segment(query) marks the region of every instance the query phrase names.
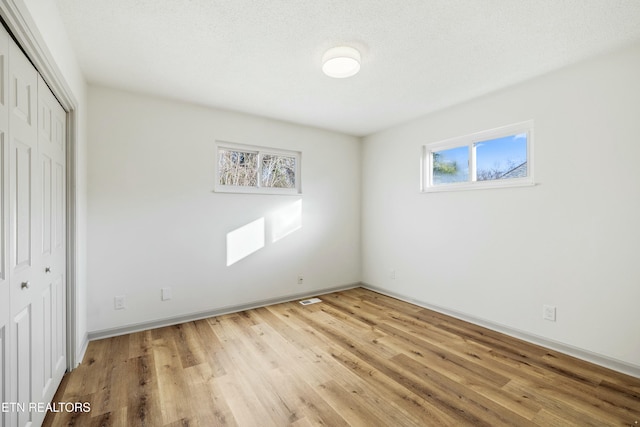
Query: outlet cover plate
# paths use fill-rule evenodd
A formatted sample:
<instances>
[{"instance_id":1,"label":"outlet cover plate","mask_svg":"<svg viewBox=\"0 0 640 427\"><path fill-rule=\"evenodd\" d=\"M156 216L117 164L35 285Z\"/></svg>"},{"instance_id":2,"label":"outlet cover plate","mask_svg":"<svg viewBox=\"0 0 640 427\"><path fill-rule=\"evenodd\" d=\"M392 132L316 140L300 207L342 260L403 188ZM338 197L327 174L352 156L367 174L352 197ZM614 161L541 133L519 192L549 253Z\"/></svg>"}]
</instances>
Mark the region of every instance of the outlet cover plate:
<instances>
[{"instance_id":1,"label":"outlet cover plate","mask_svg":"<svg viewBox=\"0 0 640 427\"><path fill-rule=\"evenodd\" d=\"M555 322L556 320L556 308L555 306L547 305L543 305L543 319Z\"/></svg>"}]
</instances>

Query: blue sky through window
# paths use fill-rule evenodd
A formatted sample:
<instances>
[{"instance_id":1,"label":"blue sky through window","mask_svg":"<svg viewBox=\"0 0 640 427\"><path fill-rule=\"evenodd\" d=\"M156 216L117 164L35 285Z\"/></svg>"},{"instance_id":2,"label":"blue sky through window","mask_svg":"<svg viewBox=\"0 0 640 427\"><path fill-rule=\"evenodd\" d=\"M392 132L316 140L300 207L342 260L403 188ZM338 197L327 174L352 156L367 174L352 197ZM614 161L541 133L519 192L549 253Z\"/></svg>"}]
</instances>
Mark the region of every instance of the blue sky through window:
<instances>
[{"instance_id":1,"label":"blue sky through window","mask_svg":"<svg viewBox=\"0 0 640 427\"><path fill-rule=\"evenodd\" d=\"M523 133L475 143L476 151L476 168L478 171L483 170L497 169L506 172L514 167L518 166L527 161L527 134Z\"/></svg>"},{"instance_id":2,"label":"blue sky through window","mask_svg":"<svg viewBox=\"0 0 640 427\"><path fill-rule=\"evenodd\" d=\"M509 172L519 167L527 162L527 133L521 133L498 138L476 142L472 145L475 149L476 175L476 180L490 180L510 178ZM470 181L469 174L469 145L465 145L433 152L433 184L435 185L464 182ZM526 176L526 167L523 174Z\"/></svg>"}]
</instances>

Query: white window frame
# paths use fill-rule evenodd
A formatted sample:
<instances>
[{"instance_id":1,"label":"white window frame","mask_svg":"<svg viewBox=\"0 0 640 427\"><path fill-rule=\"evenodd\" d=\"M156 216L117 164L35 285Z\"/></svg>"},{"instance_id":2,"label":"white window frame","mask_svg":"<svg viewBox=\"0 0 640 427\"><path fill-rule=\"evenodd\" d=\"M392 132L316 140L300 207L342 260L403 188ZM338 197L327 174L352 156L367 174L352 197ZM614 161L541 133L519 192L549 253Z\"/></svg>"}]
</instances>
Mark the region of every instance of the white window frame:
<instances>
[{"instance_id":1,"label":"white window frame","mask_svg":"<svg viewBox=\"0 0 640 427\"><path fill-rule=\"evenodd\" d=\"M216 141L215 146L215 160L214 173L215 179L214 192L229 193L260 194L293 195L297 195L301 194L301 159L302 155L300 151L287 150L260 146L241 144L223 141ZM226 150L248 152L258 154L257 165L258 169L257 172L258 176L256 186L239 186L223 185L219 183L219 162L220 150ZM295 188L288 188L261 187L261 178L262 159L264 155L274 155L279 156L294 157L296 162L295 175Z\"/></svg>"},{"instance_id":2,"label":"white window frame","mask_svg":"<svg viewBox=\"0 0 640 427\"><path fill-rule=\"evenodd\" d=\"M534 177L533 132L534 125L533 120L527 121L449 139L424 145L421 160L421 192L425 193L468 190L511 187L528 186L535 185ZM527 177L478 181L476 179L476 156L474 144L480 142L523 133L527 134ZM464 182L433 185L433 152L462 147L468 147L469 153L469 180Z\"/></svg>"}]
</instances>

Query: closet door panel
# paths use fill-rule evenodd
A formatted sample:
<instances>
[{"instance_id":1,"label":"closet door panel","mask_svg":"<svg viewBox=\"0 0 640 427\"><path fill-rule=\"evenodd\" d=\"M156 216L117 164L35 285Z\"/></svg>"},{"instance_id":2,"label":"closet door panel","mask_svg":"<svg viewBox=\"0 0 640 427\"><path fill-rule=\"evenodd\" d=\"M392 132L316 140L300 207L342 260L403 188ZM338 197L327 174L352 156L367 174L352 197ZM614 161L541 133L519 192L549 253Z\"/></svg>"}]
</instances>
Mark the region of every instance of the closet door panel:
<instances>
[{"instance_id":1,"label":"closet door panel","mask_svg":"<svg viewBox=\"0 0 640 427\"><path fill-rule=\"evenodd\" d=\"M51 333L52 339L52 373L54 380L54 389L52 392L52 398L63 377L67 367L66 348L66 285L63 280L63 276L59 275L52 283L52 302L51 319L52 329Z\"/></svg>"},{"instance_id":2,"label":"closet door panel","mask_svg":"<svg viewBox=\"0 0 640 427\"><path fill-rule=\"evenodd\" d=\"M44 326L48 313L43 297L46 292L46 285L42 278L43 274L40 270L38 243L41 225L40 202L41 194L38 163L37 111L38 73L14 42L9 41L9 154L8 158L9 176L9 276L12 319L11 332L11 375L12 401L24 404L42 402L42 391L44 387L44 363L42 357L45 340ZM44 417L43 413L17 412L15 426L38 425Z\"/></svg>"},{"instance_id":3,"label":"closet door panel","mask_svg":"<svg viewBox=\"0 0 640 427\"><path fill-rule=\"evenodd\" d=\"M42 356L44 364L42 399L47 402L52 398L66 368L66 331L65 302L66 298L65 273L66 260L65 231L65 161L66 114L43 80L38 75L38 143L40 196L40 235L38 247L41 277L45 287L43 303L49 304L43 314L45 318L45 341Z\"/></svg>"},{"instance_id":4,"label":"closet door panel","mask_svg":"<svg viewBox=\"0 0 640 427\"><path fill-rule=\"evenodd\" d=\"M41 173L42 195L42 234L41 255L46 256L50 256L52 252L53 236L53 208L52 203L53 195L52 168L53 160L45 154L41 154Z\"/></svg>"},{"instance_id":5,"label":"closet door panel","mask_svg":"<svg viewBox=\"0 0 640 427\"><path fill-rule=\"evenodd\" d=\"M33 150L31 146L15 138L13 146L12 167L13 188L15 188L14 196L12 200L12 207L15 212L15 230L13 250L14 260L13 266L15 273L28 269L33 266L32 235L33 237L33 219L32 212L33 206L32 189L34 185L33 180Z\"/></svg>"},{"instance_id":6,"label":"closet door panel","mask_svg":"<svg viewBox=\"0 0 640 427\"><path fill-rule=\"evenodd\" d=\"M0 196L2 203L0 203L0 402L10 402L10 362L9 348L11 323L10 284L8 278L8 239L8 192L9 188L8 151L8 132L9 128L8 111L8 62L9 34L0 26ZM0 411L0 426L9 426L9 413Z\"/></svg>"},{"instance_id":7,"label":"closet door panel","mask_svg":"<svg viewBox=\"0 0 640 427\"><path fill-rule=\"evenodd\" d=\"M31 305L28 305L14 317L14 334L13 347L15 358L12 369L16 372L18 380L15 386L14 393L14 397L10 402L18 402L27 405L32 402L33 390L32 388L34 372L32 368L33 344L31 333L33 329L33 323ZM15 420L10 425L28 426L34 421L31 412L27 411L18 411L10 413Z\"/></svg>"}]
</instances>

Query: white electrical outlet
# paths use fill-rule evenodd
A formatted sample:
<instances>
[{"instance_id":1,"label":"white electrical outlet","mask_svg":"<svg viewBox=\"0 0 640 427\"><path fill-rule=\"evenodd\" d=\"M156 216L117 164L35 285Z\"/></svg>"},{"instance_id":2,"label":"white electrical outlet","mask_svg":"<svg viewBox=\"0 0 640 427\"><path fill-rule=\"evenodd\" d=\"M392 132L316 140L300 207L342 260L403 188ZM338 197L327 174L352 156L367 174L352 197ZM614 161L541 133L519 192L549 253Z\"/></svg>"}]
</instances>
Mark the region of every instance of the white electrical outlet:
<instances>
[{"instance_id":1,"label":"white electrical outlet","mask_svg":"<svg viewBox=\"0 0 640 427\"><path fill-rule=\"evenodd\" d=\"M125 296L118 296L114 297L114 309L117 310L121 310L126 308L125 301Z\"/></svg>"},{"instance_id":2,"label":"white electrical outlet","mask_svg":"<svg viewBox=\"0 0 640 427\"><path fill-rule=\"evenodd\" d=\"M298 275L297 282L297 283L301 285L304 284L304 277L302 275Z\"/></svg>"},{"instance_id":3,"label":"white electrical outlet","mask_svg":"<svg viewBox=\"0 0 640 427\"><path fill-rule=\"evenodd\" d=\"M556 308L555 306L547 305L543 305L543 319L556 322Z\"/></svg>"},{"instance_id":4,"label":"white electrical outlet","mask_svg":"<svg viewBox=\"0 0 640 427\"><path fill-rule=\"evenodd\" d=\"M168 287L164 287L166 288L161 288L161 300L164 301L172 299L172 288Z\"/></svg>"},{"instance_id":5,"label":"white electrical outlet","mask_svg":"<svg viewBox=\"0 0 640 427\"><path fill-rule=\"evenodd\" d=\"M390 271L390 278L394 280L396 279L396 270L394 269Z\"/></svg>"}]
</instances>

